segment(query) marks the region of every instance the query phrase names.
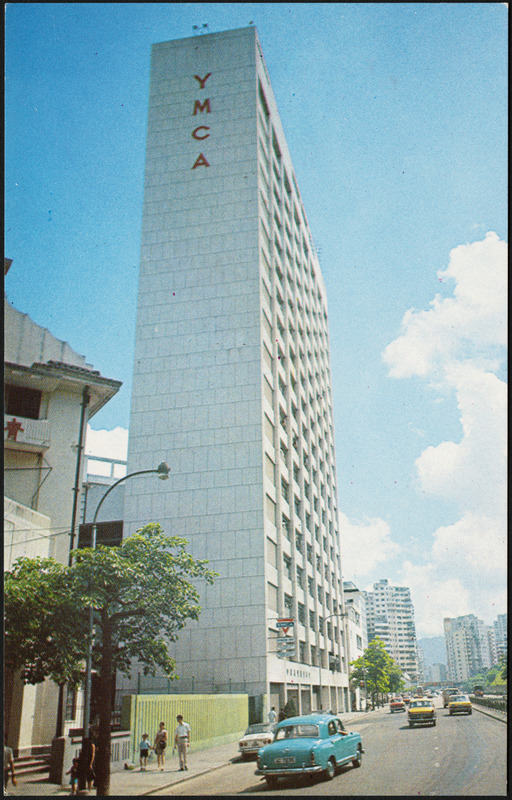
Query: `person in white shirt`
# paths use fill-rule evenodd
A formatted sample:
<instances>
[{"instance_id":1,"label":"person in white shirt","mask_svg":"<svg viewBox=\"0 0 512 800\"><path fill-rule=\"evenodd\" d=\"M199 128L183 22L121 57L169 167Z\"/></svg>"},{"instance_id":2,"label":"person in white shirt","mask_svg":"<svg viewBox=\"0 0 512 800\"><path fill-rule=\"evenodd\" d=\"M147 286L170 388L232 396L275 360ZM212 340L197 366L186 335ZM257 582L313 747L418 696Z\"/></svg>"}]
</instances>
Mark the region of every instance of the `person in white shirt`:
<instances>
[{"instance_id":1,"label":"person in white shirt","mask_svg":"<svg viewBox=\"0 0 512 800\"><path fill-rule=\"evenodd\" d=\"M268 721L271 725L272 724L276 721L277 717L277 714L275 710L275 707L272 707L270 711L268 713Z\"/></svg>"},{"instance_id":2,"label":"person in white shirt","mask_svg":"<svg viewBox=\"0 0 512 800\"><path fill-rule=\"evenodd\" d=\"M183 716L178 714L177 719L178 724L176 727L174 741L178 751L180 767L179 766L179 771L188 770L187 761L187 749L190 743L190 728L189 724L183 721Z\"/></svg>"}]
</instances>

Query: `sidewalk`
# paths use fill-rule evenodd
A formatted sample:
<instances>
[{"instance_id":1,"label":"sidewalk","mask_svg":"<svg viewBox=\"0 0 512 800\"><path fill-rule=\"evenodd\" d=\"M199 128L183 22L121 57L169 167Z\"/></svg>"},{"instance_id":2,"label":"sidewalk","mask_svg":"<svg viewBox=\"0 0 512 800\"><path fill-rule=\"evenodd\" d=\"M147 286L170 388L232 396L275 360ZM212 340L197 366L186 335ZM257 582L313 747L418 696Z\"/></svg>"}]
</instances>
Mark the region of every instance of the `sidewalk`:
<instances>
[{"instance_id":1,"label":"sidewalk","mask_svg":"<svg viewBox=\"0 0 512 800\"><path fill-rule=\"evenodd\" d=\"M227 765L239 758L238 741L227 744L219 745L207 749L195 751L193 741L189 750L188 763L189 769L185 772L180 772L177 753L172 757L172 749L167 751L164 771L158 771L155 764L151 764L145 772L140 772L138 766L133 770L124 770L111 774L110 796L132 796L149 795L154 792ZM69 785L60 786L46 781L37 781L28 777L20 779L17 786L8 785L9 795L30 796L70 796ZM377 710L373 712L356 712L340 715L347 727L357 730L357 724L377 714ZM94 788L90 795L95 795Z\"/></svg>"}]
</instances>

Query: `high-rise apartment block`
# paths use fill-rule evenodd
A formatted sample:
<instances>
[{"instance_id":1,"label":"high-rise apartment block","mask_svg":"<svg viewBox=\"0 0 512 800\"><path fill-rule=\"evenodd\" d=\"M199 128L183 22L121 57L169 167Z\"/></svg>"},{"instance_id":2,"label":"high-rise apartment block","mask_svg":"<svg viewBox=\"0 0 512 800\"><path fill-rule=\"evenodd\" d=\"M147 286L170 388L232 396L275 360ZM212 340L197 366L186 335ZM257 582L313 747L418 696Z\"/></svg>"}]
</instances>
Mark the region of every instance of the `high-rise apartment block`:
<instances>
[{"instance_id":1,"label":"high-rise apartment block","mask_svg":"<svg viewBox=\"0 0 512 800\"><path fill-rule=\"evenodd\" d=\"M183 535L194 558L206 558L220 575L212 586L200 587L202 611L198 622L187 625L171 648L180 679L172 691L241 691L277 707L293 696L297 710L332 706L341 711L348 705L347 663L342 634L342 593L326 291L256 30L250 27L153 45L152 52L142 242L128 462L128 471L155 467L163 459L171 466L170 480L164 483L135 479L126 483L125 529L128 534L149 521L159 521L167 533ZM289 619L287 659L277 655L281 619Z\"/></svg>"},{"instance_id":2,"label":"high-rise apartment block","mask_svg":"<svg viewBox=\"0 0 512 800\"><path fill-rule=\"evenodd\" d=\"M499 614L493 624L494 636L497 658L500 659L507 654L508 637L507 624L507 614Z\"/></svg>"},{"instance_id":3,"label":"high-rise apartment block","mask_svg":"<svg viewBox=\"0 0 512 800\"><path fill-rule=\"evenodd\" d=\"M369 643L377 637L382 640L388 653L398 664L407 676L413 681L418 679L418 666L417 647L414 616L414 609L408 587L391 586L386 578L373 584L373 591L364 592L367 612L367 630Z\"/></svg>"},{"instance_id":4,"label":"high-rise apartment block","mask_svg":"<svg viewBox=\"0 0 512 800\"><path fill-rule=\"evenodd\" d=\"M447 665L448 679L461 682L466 680L476 675L482 670L491 667L491 654L489 644L488 626L472 614L454 618L445 618L444 627L447 655Z\"/></svg>"}]
</instances>

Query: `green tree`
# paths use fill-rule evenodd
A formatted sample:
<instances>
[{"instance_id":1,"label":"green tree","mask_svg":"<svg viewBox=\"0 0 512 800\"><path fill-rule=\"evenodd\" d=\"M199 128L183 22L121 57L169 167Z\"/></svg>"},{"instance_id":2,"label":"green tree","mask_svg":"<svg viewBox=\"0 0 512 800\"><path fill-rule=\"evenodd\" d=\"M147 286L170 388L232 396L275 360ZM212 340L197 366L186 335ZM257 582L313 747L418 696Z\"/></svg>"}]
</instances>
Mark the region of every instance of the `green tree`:
<instances>
[{"instance_id":1,"label":"green tree","mask_svg":"<svg viewBox=\"0 0 512 800\"><path fill-rule=\"evenodd\" d=\"M185 549L187 542L183 538L165 535L158 524L149 524L127 539L118 547L85 548L75 551L72 566L63 565L50 558L18 559L5 577L5 640L6 662L12 669L20 669L24 682L39 683L47 676L58 682L76 681L87 652L90 607L94 617L93 668L98 671L100 691L97 757L96 761L97 795L108 795L110 791L110 736L113 677L116 669L129 676L131 660L136 658L146 675L161 672L174 679L175 664L168 649L188 620L197 620L201 610L198 590L192 581L203 580L211 584L217 574L208 569L206 560L195 560Z\"/></svg>"},{"instance_id":2,"label":"green tree","mask_svg":"<svg viewBox=\"0 0 512 800\"><path fill-rule=\"evenodd\" d=\"M403 672L399 665L393 659L391 664L388 669L388 684L387 691L394 693L398 692L404 688L405 684L403 677Z\"/></svg>"},{"instance_id":3,"label":"green tree","mask_svg":"<svg viewBox=\"0 0 512 800\"><path fill-rule=\"evenodd\" d=\"M359 658L351 663L353 669L350 676L350 680L355 683L366 687L367 693L371 694L372 708L375 709L375 700L378 694L389 690L389 675L395 663L385 649L384 644L380 638L376 637L368 646L363 655Z\"/></svg>"}]
</instances>

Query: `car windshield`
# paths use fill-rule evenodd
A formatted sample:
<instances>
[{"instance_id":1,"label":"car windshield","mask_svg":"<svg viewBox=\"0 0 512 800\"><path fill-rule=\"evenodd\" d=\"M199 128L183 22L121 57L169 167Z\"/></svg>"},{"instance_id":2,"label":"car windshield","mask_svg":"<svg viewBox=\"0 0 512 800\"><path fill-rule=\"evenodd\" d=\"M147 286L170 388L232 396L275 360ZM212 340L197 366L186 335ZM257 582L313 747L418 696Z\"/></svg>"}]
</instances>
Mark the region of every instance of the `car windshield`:
<instances>
[{"instance_id":1,"label":"car windshield","mask_svg":"<svg viewBox=\"0 0 512 800\"><path fill-rule=\"evenodd\" d=\"M318 725L302 723L292 725L287 725L278 729L275 738L276 741L290 738L319 738L319 730Z\"/></svg>"},{"instance_id":2,"label":"car windshield","mask_svg":"<svg viewBox=\"0 0 512 800\"><path fill-rule=\"evenodd\" d=\"M249 725L245 732L245 736L246 735L271 732L271 728L270 724L262 723L258 724Z\"/></svg>"},{"instance_id":3,"label":"car windshield","mask_svg":"<svg viewBox=\"0 0 512 800\"><path fill-rule=\"evenodd\" d=\"M470 701L468 697L464 695L453 695L450 699L451 703L452 702Z\"/></svg>"},{"instance_id":4,"label":"car windshield","mask_svg":"<svg viewBox=\"0 0 512 800\"><path fill-rule=\"evenodd\" d=\"M420 707L429 706L430 704L428 701L424 700L414 700L416 701L411 701L410 706L411 707Z\"/></svg>"}]
</instances>

